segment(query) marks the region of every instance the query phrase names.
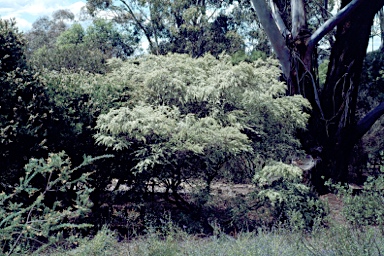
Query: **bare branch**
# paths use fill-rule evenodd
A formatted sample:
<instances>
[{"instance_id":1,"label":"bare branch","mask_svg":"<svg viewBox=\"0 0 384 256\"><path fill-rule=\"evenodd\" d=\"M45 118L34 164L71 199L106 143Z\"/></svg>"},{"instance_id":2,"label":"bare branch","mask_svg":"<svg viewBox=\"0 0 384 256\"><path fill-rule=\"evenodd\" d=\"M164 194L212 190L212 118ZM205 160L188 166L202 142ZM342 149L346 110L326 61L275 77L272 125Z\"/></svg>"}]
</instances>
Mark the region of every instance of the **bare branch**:
<instances>
[{"instance_id":1,"label":"bare branch","mask_svg":"<svg viewBox=\"0 0 384 256\"><path fill-rule=\"evenodd\" d=\"M313 33L308 42L306 55L309 56L312 54L313 50L318 42L328 33L331 31L339 24L349 17L365 0L352 0L351 2L342 9L333 17L328 20Z\"/></svg>"},{"instance_id":2,"label":"bare branch","mask_svg":"<svg viewBox=\"0 0 384 256\"><path fill-rule=\"evenodd\" d=\"M274 20L272 16L271 12L265 0L252 0L252 3L258 17L269 39L282 67L282 70L284 75L289 82L290 79L290 53L285 40Z\"/></svg>"},{"instance_id":3,"label":"bare branch","mask_svg":"<svg viewBox=\"0 0 384 256\"><path fill-rule=\"evenodd\" d=\"M127 8L132 17L140 28L144 33L144 34L148 41L151 49L155 49L149 33L145 27L143 25L138 19L134 13L132 9L126 1L122 0L120 0ZM156 44L156 49L158 52L158 48Z\"/></svg>"}]
</instances>

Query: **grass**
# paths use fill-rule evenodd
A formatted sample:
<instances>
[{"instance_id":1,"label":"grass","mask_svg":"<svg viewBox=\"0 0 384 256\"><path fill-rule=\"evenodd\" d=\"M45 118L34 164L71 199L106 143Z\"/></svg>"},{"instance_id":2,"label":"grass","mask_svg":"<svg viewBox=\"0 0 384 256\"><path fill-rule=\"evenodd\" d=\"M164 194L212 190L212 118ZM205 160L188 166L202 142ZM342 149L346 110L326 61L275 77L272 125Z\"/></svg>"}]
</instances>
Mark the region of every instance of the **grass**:
<instances>
[{"instance_id":1,"label":"grass","mask_svg":"<svg viewBox=\"0 0 384 256\"><path fill-rule=\"evenodd\" d=\"M290 255L294 256L307 255L330 255L328 256L345 255L383 255L384 251L384 234L376 227L372 227L361 229L353 228L349 226L336 224L329 228L319 228L310 233L300 232L292 232L285 229L277 229L273 231L264 231L260 230L256 233L241 233L234 237L219 233L213 236L203 238L187 234L181 230L177 230L172 228L165 234L161 235L157 232L153 230L146 235L129 241L117 242L113 233L104 227L93 239L84 239L79 241L79 246L75 249L69 251L59 250L46 254L59 256L74 255L96 255L163 256L184 255L209 256L215 255L232 256L259 255L274 256L272 255L281 256Z\"/></svg>"}]
</instances>

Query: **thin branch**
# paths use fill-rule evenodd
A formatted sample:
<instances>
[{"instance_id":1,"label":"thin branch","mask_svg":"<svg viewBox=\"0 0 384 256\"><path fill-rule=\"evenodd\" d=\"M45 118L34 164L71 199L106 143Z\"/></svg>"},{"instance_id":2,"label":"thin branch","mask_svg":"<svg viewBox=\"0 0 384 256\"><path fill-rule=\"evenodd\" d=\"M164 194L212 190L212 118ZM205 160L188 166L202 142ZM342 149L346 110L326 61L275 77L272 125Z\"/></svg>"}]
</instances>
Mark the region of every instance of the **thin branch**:
<instances>
[{"instance_id":1,"label":"thin branch","mask_svg":"<svg viewBox=\"0 0 384 256\"><path fill-rule=\"evenodd\" d=\"M313 76L311 72L306 67L304 64L304 63L300 58L299 56L296 56L296 59L302 64L306 71L305 72L303 75L304 78L304 75L309 74L310 78L311 78L314 92L315 101L318 107L322 118L324 119L324 114L321 105L320 100L316 86L316 84Z\"/></svg>"},{"instance_id":2,"label":"thin branch","mask_svg":"<svg viewBox=\"0 0 384 256\"><path fill-rule=\"evenodd\" d=\"M143 30L144 34L148 41L151 49L154 49L153 43L148 32L144 26L141 23L135 15L133 11L129 5L124 0L120 0L127 8L129 12L132 16L133 18L140 28L141 29ZM158 52L158 47L156 47L156 48Z\"/></svg>"},{"instance_id":3,"label":"thin branch","mask_svg":"<svg viewBox=\"0 0 384 256\"><path fill-rule=\"evenodd\" d=\"M342 9L334 16L328 20L313 33L308 42L306 54L306 56L310 56L312 53L316 45L325 35L331 31L339 24L348 18L365 0L352 0L351 2Z\"/></svg>"}]
</instances>

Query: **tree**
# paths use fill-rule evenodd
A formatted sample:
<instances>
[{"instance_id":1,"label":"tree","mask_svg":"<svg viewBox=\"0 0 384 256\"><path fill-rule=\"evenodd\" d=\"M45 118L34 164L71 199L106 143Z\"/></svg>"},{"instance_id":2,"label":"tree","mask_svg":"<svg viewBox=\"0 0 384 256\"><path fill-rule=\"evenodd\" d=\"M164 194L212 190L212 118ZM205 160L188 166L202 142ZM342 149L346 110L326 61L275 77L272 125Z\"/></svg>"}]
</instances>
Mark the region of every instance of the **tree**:
<instances>
[{"instance_id":1,"label":"tree","mask_svg":"<svg viewBox=\"0 0 384 256\"><path fill-rule=\"evenodd\" d=\"M73 71L83 70L94 73L104 73L108 70L106 64L108 59L115 57L116 58L126 59L133 54L138 44L138 37L132 34L127 33L123 33L116 28L113 23L104 19L95 19L92 24L85 30L79 23L75 23L55 37L52 42L45 44L41 44L35 50L32 46L33 52L29 52L29 60L30 64L40 69L47 68L51 70L59 71L64 68ZM33 47L34 43L32 40L31 44Z\"/></svg>"},{"instance_id":2,"label":"tree","mask_svg":"<svg viewBox=\"0 0 384 256\"><path fill-rule=\"evenodd\" d=\"M114 23L105 19L97 18L93 20L93 24L87 28L87 30L84 36L83 41L87 46L93 49L96 49L102 52L106 59L112 58L112 57L125 59L133 54L138 45L139 41L139 37L132 31L122 31L117 28Z\"/></svg>"},{"instance_id":3,"label":"tree","mask_svg":"<svg viewBox=\"0 0 384 256\"><path fill-rule=\"evenodd\" d=\"M375 15L384 5L384 0L365 1L359 0L342 0L340 10L312 32L310 28L307 8L309 3L302 0L290 0L290 16L282 14L279 10L280 1L269 1L270 6L263 0L251 0L257 15L269 38L275 53L280 62L283 74L288 86L288 94L302 94L310 101L313 109L309 126L309 132L303 141L306 149L321 147L322 151L321 155L322 161L315 176L320 187L320 175L335 181L348 181L351 177L348 171L349 160L354 146L384 112L384 103L382 103L358 121L355 117L359 78L367 48L371 29ZM332 45L326 81L322 88L318 85L316 72L317 66L317 45L324 36L336 29L335 40ZM323 7L327 9L328 1L323 1Z\"/></svg>"},{"instance_id":4,"label":"tree","mask_svg":"<svg viewBox=\"0 0 384 256\"><path fill-rule=\"evenodd\" d=\"M179 1L156 0L140 1L126 1L122 0L112 1L108 0L104 1L90 0L87 3L87 10L90 14L95 15L101 10L112 12L115 21L129 30L133 29L145 37L149 45L149 51L154 54L165 54L169 52L178 53L186 53L191 55L197 57L209 52L216 56L224 51L231 52L235 52L244 48L244 40L237 31L239 26L239 21L224 12L225 8L229 6L233 1L217 1L213 0L205 1L177 0Z\"/></svg>"},{"instance_id":5,"label":"tree","mask_svg":"<svg viewBox=\"0 0 384 256\"><path fill-rule=\"evenodd\" d=\"M58 10L52 14L52 18L45 16L38 19L32 24L32 29L25 34L25 36L28 42L28 46L26 54L29 58L29 54L34 52L43 46L50 48L54 47L56 42L57 37L63 32L68 29L68 27L74 20L74 15L71 11L67 10Z\"/></svg>"},{"instance_id":6,"label":"tree","mask_svg":"<svg viewBox=\"0 0 384 256\"><path fill-rule=\"evenodd\" d=\"M0 185L5 191L6 184L13 184L17 181L23 166L30 157L38 157L46 152L47 124L49 121L49 104L45 89L38 77L32 71L28 69L24 53L25 41L24 37L17 29L14 20L0 20L0 109L0 176L2 181Z\"/></svg>"}]
</instances>

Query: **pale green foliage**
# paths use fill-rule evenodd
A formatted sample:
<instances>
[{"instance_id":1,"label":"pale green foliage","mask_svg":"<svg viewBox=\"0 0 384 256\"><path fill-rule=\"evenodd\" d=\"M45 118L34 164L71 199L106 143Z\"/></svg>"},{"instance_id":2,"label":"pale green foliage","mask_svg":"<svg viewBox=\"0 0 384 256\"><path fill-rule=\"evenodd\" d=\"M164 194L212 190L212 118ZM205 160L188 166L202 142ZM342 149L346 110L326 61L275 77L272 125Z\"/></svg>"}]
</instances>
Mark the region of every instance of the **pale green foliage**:
<instances>
[{"instance_id":1,"label":"pale green foliage","mask_svg":"<svg viewBox=\"0 0 384 256\"><path fill-rule=\"evenodd\" d=\"M254 177L254 182L260 186L271 186L273 182L281 180L291 182L299 181L301 179L302 175L302 171L299 167L278 162L271 165L269 165L265 166L262 170L256 173Z\"/></svg>"},{"instance_id":2,"label":"pale green foliage","mask_svg":"<svg viewBox=\"0 0 384 256\"><path fill-rule=\"evenodd\" d=\"M256 173L253 180L255 184L261 188L258 193L258 198L266 203L270 202L270 209L276 219L275 221L284 222L293 228L298 229L307 228L320 222L326 213L324 205L311 190L310 188L302 183L302 170L296 166L285 164L281 162L273 162L264 167L262 170Z\"/></svg>"},{"instance_id":3,"label":"pale green foliage","mask_svg":"<svg viewBox=\"0 0 384 256\"><path fill-rule=\"evenodd\" d=\"M149 55L124 64L109 75L118 79L127 79L126 83L133 86L131 106L112 110L107 114L100 116L96 127L99 131L96 137L97 143L118 149L129 148L138 161L135 170L150 170L156 168L166 169L171 172L183 170L188 170L189 175L194 172L206 172L214 176L225 162L231 160L236 156L246 153L255 153L259 157L264 159L271 158L284 159L296 153L300 145L294 136L297 129L305 129L308 116L302 109L310 108L308 102L300 96L285 97L285 84L278 81L279 69L276 61L270 60L232 65L230 56L221 56L219 60L209 55L194 60L187 55L155 56ZM199 167L196 163L203 163Z\"/></svg>"},{"instance_id":4,"label":"pale green foliage","mask_svg":"<svg viewBox=\"0 0 384 256\"><path fill-rule=\"evenodd\" d=\"M211 159L219 163L223 162L225 156L238 154L252 151L247 137L234 127L229 126L225 127L211 117L197 118L192 114L182 116L176 107L171 108L164 106L153 107L149 106L138 106L132 109L128 108L123 108L111 111L105 115L101 115L98 120L98 128L100 133L96 135L96 143L112 146L117 150L130 147L133 144L138 142L147 146L136 151L136 156L142 159L137 165L135 169L141 171L154 166L155 164L166 165L170 161L183 160L188 154L197 155L203 160L214 155L220 159Z\"/></svg>"},{"instance_id":5,"label":"pale green foliage","mask_svg":"<svg viewBox=\"0 0 384 256\"><path fill-rule=\"evenodd\" d=\"M39 246L44 245L41 249L47 246L64 242L63 231L67 233L71 230L87 228L93 225L87 224L77 224L76 220L88 214L92 205L89 196L93 189L88 186L88 182L90 173L84 173L79 177L74 179L72 176L75 171L83 166L99 158L94 158L86 157L81 165L75 168L71 168L71 162L64 152L56 154L50 154L47 160L41 159L30 159L29 163L25 166L25 176L21 177L19 183L13 189L12 193L0 192L0 216L2 216L0 223L0 243L3 253L10 254L16 252L20 253L28 249L35 249ZM54 193L69 193L75 185L77 188L71 206L63 208L60 201L51 202L47 201L47 195ZM38 179L44 180L44 184L35 181Z\"/></svg>"}]
</instances>

